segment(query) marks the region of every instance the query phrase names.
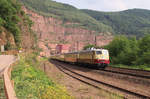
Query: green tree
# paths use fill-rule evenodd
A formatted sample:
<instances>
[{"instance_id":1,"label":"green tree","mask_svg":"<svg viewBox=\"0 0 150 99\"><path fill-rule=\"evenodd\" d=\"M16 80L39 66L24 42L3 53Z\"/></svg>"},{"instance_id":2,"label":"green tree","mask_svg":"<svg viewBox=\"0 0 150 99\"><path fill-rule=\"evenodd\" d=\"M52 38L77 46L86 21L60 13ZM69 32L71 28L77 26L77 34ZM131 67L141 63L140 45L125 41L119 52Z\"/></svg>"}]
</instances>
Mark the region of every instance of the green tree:
<instances>
[{"instance_id":1,"label":"green tree","mask_svg":"<svg viewBox=\"0 0 150 99\"><path fill-rule=\"evenodd\" d=\"M18 23L20 20L19 16L18 16L21 11L21 7L19 3L17 1L13 0L1 0L0 3L0 25L7 29L8 31L12 33L15 39L15 41L18 47L20 45L21 39L20 41L21 36L20 36L21 34L20 29L18 25Z\"/></svg>"},{"instance_id":2,"label":"green tree","mask_svg":"<svg viewBox=\"0 0 150 99\"><path fill-rule=\"evenodd\" d=\"M146 35L141 39L139 41L139 50L138 54L139 58L137 60L137 64L150 64L150 42L149 44L150 40L150 35L148 35L150 34Z\"/></svg>"},{"instance_id":3,"label":"green tree","mask_svg":"<svg viewBox=\"0 0 150 99\"><path fill-rule=\"evenodd\" d=\"M134 38L128 39L127 37L123 36L119 36L115 37L113 41L108 45L103 48L105 48L109 50L112 63L117 64L124 64L129 65L134 64L134 63L137 58L138 44L136 38Z\"/></svg>"}]
</instances>

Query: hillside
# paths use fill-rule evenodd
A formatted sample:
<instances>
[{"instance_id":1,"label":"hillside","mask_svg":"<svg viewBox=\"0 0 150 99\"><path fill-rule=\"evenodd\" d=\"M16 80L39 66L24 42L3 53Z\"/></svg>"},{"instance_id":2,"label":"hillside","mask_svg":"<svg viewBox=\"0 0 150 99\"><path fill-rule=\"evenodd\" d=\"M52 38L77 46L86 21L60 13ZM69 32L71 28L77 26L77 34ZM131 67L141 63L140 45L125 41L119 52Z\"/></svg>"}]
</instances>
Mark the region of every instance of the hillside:
<instances>
[{"instance_id":1,"label":"hillside","mask_svg":"<svg viewBox=\"0 0 150 99\"><path fill-rule=\"evenodd\" d=\"M33 22L32 30L37 34L38 40L38 45L41 50L41 55L44 56L49 56L51 52L52 53L56 53L56 47L58 44L62 44L68 47L67 51L71 51L82 50L85 45L90 44L95 44L95 36L96 38L96 44L100 46L102 46L108 44L112 39L113 38L112 33L112 28L97 21L93 18L74 7L66 4L59 3L49 0L21 0L24 5L22 8L25 12L30 18Z\"/></svg>"},{"instance_id":2,"label":"hillside","mask_svg":"<svg viewBox=\"0 0 150 99\"><path fill-rule=\"evenodd\" d=\"M21 6L17 0L1 0L0 3L0 43L3 45L5 45L6 50L15 50L22 47L26 49L27 48L31 48L33 46L34 42L34 33L31 33L31 26L32 22L25 14L21 9Z\"/></svg>"},{"instance_id":3,"label":"hillside","mask_svg":"<svg viewBox=\"0 0 150 99\"><path fill-rule=\"evenodd\" d=\"M66 27L70 27L77 28L79 27L84 29L93 30L99 33L99 32L108 33L106 32L117 34L123 34L128 36L132 36L133 35L139 37L144 35L145 34L150 33L150 28L149 30L150 24L150 12L149 10L139 9L131 9L123 11L117 12L104 12L89 10L85 10L87 9L81 10L76 8L70 5L56 2L57 1L47 0L21 0L26 7L31 10L41 15L48 17L52 17L58 19L62 21L62 26ZM68 22L70 22L73 24L64 24Z\"/></svg>"},{"instance_id":4,"label":"hillside","mask_svg":"<svg viewBox=\"0 0 150 99\"><path fill-rule=\"evenodd\" d=\"M83 10L82 11L86 13L98 21L103 23L112 27L115 32L115 34L120 34L131 35L135 35L139 37L146 33L150 33L150 16L149 18L150 14L150 10L138 9L131 9L123 11L117 12L102 12L90 10L85 10L87 9Z\"/></svg>"},{"instance_id":5,"label":"hillside","mask_svg":"<svg viewBox=\"0 0 150 99\"><path fill-rule=\"evenodd\" d=\"M67 27L79 27L87 29L96 31L101 32L111 32L111 33L113 32L112 28L100 22L99 22L93 18L88 15L84 13L78 9L70 5L56 2L51 0L21 0L26 7L31 10L44 16L51 17L59 19L63 21L63 23L70 22L71 22L75 23L71 25L65 25ZM63 25L65 24L61 24Z\"/></svg>"}]
</instances>

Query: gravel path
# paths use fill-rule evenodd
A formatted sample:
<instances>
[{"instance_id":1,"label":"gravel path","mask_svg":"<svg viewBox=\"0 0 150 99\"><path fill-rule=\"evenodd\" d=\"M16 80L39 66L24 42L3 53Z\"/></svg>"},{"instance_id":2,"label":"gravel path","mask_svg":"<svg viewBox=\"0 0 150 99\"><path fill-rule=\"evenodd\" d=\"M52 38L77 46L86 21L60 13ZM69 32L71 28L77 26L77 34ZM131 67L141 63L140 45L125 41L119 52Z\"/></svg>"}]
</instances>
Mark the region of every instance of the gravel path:
<instances>
[{"instance_id":1,"label":"gravel path","mask_svg":"<svg viewBox=\"0 0 150 99\"><path fill-rule=\"evenodd\" d=\"M16 57L12 55L0 55L0 71L1 75L2 73L6 67L13 63L15 61Z\"/></svg>"},{"instance_id":2,"label":"gravel path","mask_svg":"<svg viewBox=\"0 0 150 99\"><path fill-rule=\"evenodd\" d=\"M67 64L64 65L67 67L68 67L74 71L81 74L86 75L89 77L91 77L97 80L99 80L110 84L113 85L117 86L121 88L125 88L126 89L134 92L141 93L147 96L150 96L149 92L150 92L149 86L147 86L147 84L142 84L141 82L139 83L140 80L138 80L133 77L131 77L127 75L114 74L110 73L106 73L103 71L99 71L99 73L95 72L95 70L90 69L76 66ZM144 79L141 79L143 82L144 83ZM136 82L133 80L137 80ZM124 78L126 77L127 79ZM99 74L100 73L102 74ZM122 79L123 78L125 79Z\"/></svg>"}]
</instances>

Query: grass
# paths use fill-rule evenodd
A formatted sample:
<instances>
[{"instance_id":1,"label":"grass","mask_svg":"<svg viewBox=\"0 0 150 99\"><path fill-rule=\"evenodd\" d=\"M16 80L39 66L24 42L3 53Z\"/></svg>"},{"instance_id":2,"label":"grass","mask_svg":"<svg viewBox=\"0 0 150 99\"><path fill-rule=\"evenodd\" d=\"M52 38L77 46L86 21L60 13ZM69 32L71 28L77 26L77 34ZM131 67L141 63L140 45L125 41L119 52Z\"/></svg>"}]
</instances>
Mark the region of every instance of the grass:
<instances>
[{"instance_id":1,"label":"grass","mask_svg":"<svg viewBox=\"0 0 150 99\"><path fill-rule=\"evenodd\" d=\"M137 65L139 66L134 65L130 66L121 64L112 64L109 66L116 67L125 68L134 69L147 70L149 70L150 72L150 66L146 65Z\"/></svg>"},{"instance_id":2,"label":"grass","mask_svg":"<svg viewBox=\"0 0 150 99\"><path fill-rule=\"evenodd\" d=\"M38 67L41 61L45 61L47 59L38 60L36 55L34 54L29 54L25 55L21 55L20 57L20 60L13 69L12 74L12 80L14 80L16 94L18 98L19 99L73 99L73 97L69 95L67 91L66 92L66 88L62 86L57 84L52 80L45 75L45 73L38 69Z\"/></svg>"},{"instance_id":3,"label":"grass","mask_svg":"<svg viewBox=\"0 0 150 99\"><path fill-rule=\"evenodd\" d=\"M0 77L0 99L6 99L4 87L4 82L2 77Z\"/></svg>"}]
</instances>

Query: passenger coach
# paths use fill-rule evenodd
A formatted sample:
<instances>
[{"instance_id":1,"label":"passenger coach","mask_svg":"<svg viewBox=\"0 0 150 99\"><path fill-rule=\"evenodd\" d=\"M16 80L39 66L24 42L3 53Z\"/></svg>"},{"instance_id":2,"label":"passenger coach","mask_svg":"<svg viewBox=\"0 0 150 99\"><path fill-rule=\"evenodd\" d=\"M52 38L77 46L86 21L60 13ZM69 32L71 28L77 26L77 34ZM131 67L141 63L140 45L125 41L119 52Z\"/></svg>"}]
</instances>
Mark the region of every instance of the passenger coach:
<instances>
[{"instance_id":1,"label":"passenger coach","mask_svg":"<svg viewBox=\"0 0 150 99\"><path fill-rule=\"evenodd\" d=\"M92 50L87 50L76 52L62 54L53 56L52 59L53 59L66 62L70 63L81 64L86 65L95 66L99 68L103 68L107 67L110 62L109 59L109 54L108 50L104 49L90 49Z\"/></svg>"}]
</instances>

